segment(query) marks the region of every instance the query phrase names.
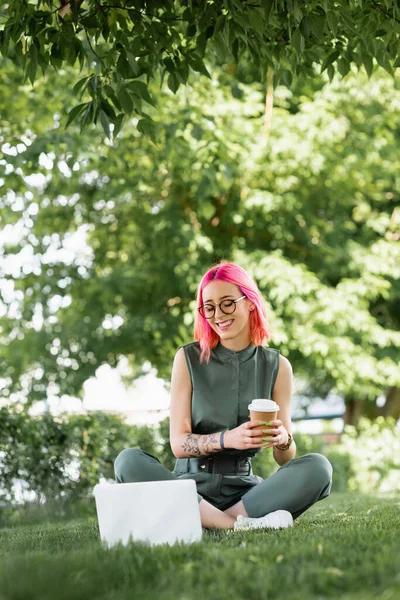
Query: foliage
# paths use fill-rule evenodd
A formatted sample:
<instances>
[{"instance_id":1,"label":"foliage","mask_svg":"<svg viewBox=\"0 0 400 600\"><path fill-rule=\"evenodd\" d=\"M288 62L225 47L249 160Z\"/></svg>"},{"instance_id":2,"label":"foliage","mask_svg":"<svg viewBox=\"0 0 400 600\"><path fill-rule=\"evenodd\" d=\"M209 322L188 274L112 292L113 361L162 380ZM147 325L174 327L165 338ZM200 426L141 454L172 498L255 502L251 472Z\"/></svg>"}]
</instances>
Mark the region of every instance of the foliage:
<instances>
[{"instance_id":1,"label":"foliage","mask_svg":"<svg viewBox=\"0 0 400 600\"><path fill-rule=\"evenodd\" d=\"M37 504L45 503L50 514L54 512L68 514L68 506L92 495L93 487L102 480L114 480L113 464L119 452L128 447L139 447L156 457L168 470L173 471L176 460L169 445L169 418L162 421L158 427L126 425L119 416L95 411L84 415L64 414L56 418L47 412L41 419L28 414L22 405L16 405L10 410L4 407L0 409L0 483L1 497L7 503L14 504L16 500L14 484L19 481L23 485L25 499L33 494ZM359 491L364 492L387 491L400 484L399 439L394 420L390 418L386 421L380 417L375 421L361 420L359 434L349 425L339 445L325 446L319 437L296 433L297 457L312 452L324 454L330 460L333 467L333 491ZM254 474L266 479L279 469L271 451L264 450L256 455L252 461Z\"/></svg>"},{"instance_id":2,"label":"foliage","mask_svg":"<svg viewBox=\"0 0 400 600\"><path fill-rule=\"evenodd\" d=\"M114 479L113 463L118 453L126 447L139 446L154 453L155 433L150 427L127 426L119 416L95 411L86 415L72 414L65 414L55 418L49 412L40 418L29 415L20 404L9 408L3 406L0 410L0 487L5 501L15 501L16 489L12 486L19 481L23 484L24 494L28 490L28 496L33 493L37 502L65 502L86 496L102 478Z\"/></svg>"},{"instance_id":3,"label":"foliage","mask_svg":"<svg viewBox=\"0 0 400 600\"><path fill-rule=\"evenodd\" d=\"M393 68L400 66L399 49L400 9L396 0L335 2L321 0L305 3L295 0L273 0L245 2L237 0L218 0L203 2L182 2L178 0L113 0L112 4L97 0L46 1L26 2L11 0L0 4L3 23L0 32L0 50L25 72L25 77L33 84L50 66L60 72L66 65L78 64L85 73L73 86L81 101L69 112L68 123L78 118L82 128L94 123L100 123L108 137L117 134L128 115L139 116L137 130L155 137L155 123L147 109L157 105L148 85L151 80L165 81L174 95L181 85L186 85L193 70L210 78L205 62L236 64L245 62L258 71L260 80L264 81L268 66L275 71L275 84L291 85L293 76L301 74L311 77L319 70L327 70L330 80L337 71L342 76L347 75L353 65L364 68L371 76L375 61L393 75Z\"/></svg>"},{"instance_id":4,"label":"foliage","mask_svg":"<svg viewBox=\"0 0 400 600\"><path fill-rule=\"evenodd\" d=\"M361 417L357 426L346 425L341 441L336 450L339 455L346 455L351 457L352 471L348 480L348 490L366 493L373 491L383 492L400 489L400 435L394 419L389 416L386 420L381 416L373 420Z\"/></svg>"},{"instance_id":5,"label":"foliage","mask_svg":"<svg viewBox=\"0 0 400 600\"><path fill-rule=\"evenodd\" d=\"M0 164L1 199L1 223L5 224L2 251L0 362L4 398L34 403L52 395L81 396L83 384L104 361L115 367L121 355L129 358L133 378L143 374L143 365L148 360L168 383L177 346L192 341L195 294L200 277L215 260L225 258L237 261L253 274L266 300L274 345L291 361L297 381L304 381L308 394L324 396L330 391L373 402L391 386L399 386L400 275L398 157L397 129L398 83L382 72L368 77L349 73L345 81L337 81L316 91L298 81L299 106L285 88L278 88L269 143L265 146L263 94L257 85L244 85L220 70L211 79L195 80L189 97L185 91L159 93L156 115L161 144L156 146L128 125L113 146L105 145L102 135L82 133L72 125L66 132L59 126L63 103L71 102L73 72L64 72L65 87L58 89L55 78L29 92L21 83L14 67L5 63L0 95L5 157Z\"/></svg>"}]
</instances>

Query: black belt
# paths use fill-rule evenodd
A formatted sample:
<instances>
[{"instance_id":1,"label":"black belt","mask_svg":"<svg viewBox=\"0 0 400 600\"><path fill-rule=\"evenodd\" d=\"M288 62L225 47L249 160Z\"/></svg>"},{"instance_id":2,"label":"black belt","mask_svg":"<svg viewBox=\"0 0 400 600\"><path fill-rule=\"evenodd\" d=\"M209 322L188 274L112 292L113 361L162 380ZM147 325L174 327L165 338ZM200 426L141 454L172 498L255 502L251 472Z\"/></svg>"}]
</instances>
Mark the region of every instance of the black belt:
<instances>
[{"instance_id":1,"label":"black belt","mask_svg":"<svg viewBox=\"0 0 400 600\"><path fill-rule=\"evenodd\" d=\"M178 474L187 473L194 473L205 472L219 474L251 475L252 471L251 458L246 458L238 459L207 457L192 457L186 458L177 459L175 465L174 472Z\"/></svg>"}]
</instances>

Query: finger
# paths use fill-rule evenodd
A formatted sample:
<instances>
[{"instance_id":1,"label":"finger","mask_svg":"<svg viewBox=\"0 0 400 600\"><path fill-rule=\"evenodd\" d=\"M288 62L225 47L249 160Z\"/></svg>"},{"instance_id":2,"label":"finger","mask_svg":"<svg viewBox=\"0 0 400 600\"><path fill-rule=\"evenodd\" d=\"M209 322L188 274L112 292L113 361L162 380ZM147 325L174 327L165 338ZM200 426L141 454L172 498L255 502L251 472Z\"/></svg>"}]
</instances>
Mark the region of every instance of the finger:
<instances>
[{"instance_id":1,"label":"finger","mask_svg":"<svg viewBox=\"0 0 400 600\"><path fill-rule=\"evenodd\" d=\"M265 443L266 447L270 447L276 445L281 445L282 442L280 434L276 436L274 436L269 439L265 438L264 441L264 445Z\"/></svg>"},{"instance_id":2,"label":"finger","mask_svg":"<svg viewBox=\"0 0 400 600\"><path fill-rule=\"evenodd\" d=\"M270 447L275 445L279 445L278 440L279 439L272 439L268 441L266 440L264 440L263 448L264 447Z\"/></svg>"},{"instance_id":3,"label":"finger","mask_svg":"<svg viewBox=\"0 0 400 600\"><path fill-rule=\"evenodd\" d=\"M251 439L251 443L255 444L259 444L260 445L270 440L267 440L263 437L254 437L252 438Z\"/></svg>"},{"instance_id":4,"label":"finger","mask_svg":"<svg viewBox=\"0 0 400 600\"><path fill-rule=\"evenodd\" d=\"M264 423L263 421L255 420L253 421L249 421L248 423L248 427L252 428L257 427L259 427L263 425Z\"/></svg>"}]
</instances>

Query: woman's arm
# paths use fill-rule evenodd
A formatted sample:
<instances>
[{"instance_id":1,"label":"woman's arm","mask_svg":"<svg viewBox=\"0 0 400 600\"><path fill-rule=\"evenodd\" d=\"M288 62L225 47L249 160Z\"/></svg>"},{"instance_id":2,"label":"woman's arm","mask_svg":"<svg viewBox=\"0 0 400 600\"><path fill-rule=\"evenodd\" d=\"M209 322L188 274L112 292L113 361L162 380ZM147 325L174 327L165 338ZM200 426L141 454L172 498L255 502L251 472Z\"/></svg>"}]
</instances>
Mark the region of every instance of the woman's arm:
<instances>
[{"instance_id":1,"label":"woman's arm","mask_svg":"<svg viewBox=\"0 0 400 600\"><path fill-rule=\"evenodd\" d=\"M183 348L179 348L175 356L172 370L171 387L170 422L170 446L175 457L180 458L207 456L222 450L220 443L220 432L202 435L192 433L191 422L191 409L192 387L190 375Z\"/></svg>"},{"instance_id":2,"label":"woman's arm","mask_svg":"<svg viewBox=\"0 0 400 600\"><path fill-rule=\"evenodd\" d=\"M292 435L291 410L291 400L293 392L293 373L291 365L288 359L280 355L280 360L278 373L272 394L272 399L279 405L280 409L277 417L281 422L286 431ZM294 439L292 444L288 450L280 450L274 446L273 449L273 455L276 462L280 465L284 464L295 457L296 453L296 445ZM284 443L279 444L284 446Z\"/></svg>"}]
</instances>

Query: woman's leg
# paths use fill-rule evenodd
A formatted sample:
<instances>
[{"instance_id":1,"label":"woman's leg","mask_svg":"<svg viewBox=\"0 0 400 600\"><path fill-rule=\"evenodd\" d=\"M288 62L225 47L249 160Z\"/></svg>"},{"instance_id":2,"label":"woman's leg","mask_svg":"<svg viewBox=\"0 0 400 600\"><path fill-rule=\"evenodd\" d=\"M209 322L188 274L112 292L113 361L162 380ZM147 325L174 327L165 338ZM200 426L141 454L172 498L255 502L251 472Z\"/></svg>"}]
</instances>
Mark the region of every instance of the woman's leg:
<instances>
[{"instance_id":1,"label":"woman's leg","mask_svg":"<svg viewBox=\"0 0 400 600\"><path fill-rule=\"evenodd\" d=\"M117 457L114 464L115 478L118 483L153 481L179 480L179 478L164 467L156 457L138 448L129 448L122 451ZM198 494L199 507L202 526L206 528L214 527L223 529L226 528L233 528L233 524L236 519L224 513L205 500Z\"/></svg>"},{"instance_id":2,"label":"woman's leg","mask_svg":"<svg viewBox=\"0 0 400 600\"><path fill-rule=\"evenodd\" d=\"M236 521L236 517L233 517L226 513L218 509L203 499L199 505L201 521L202 526L206 528L232 529L235 521Z\"/></svg>"},{"instance_id":3,"label":"woman's leg","mask_svg":"<svg viewBox=\"0 0 400 600\"><path fill-rule=\"evenodd\" d=\"M278 471L243 495L241 501L225 511L229 515L236 518L239 514L252 517L260 517L277 510L286 510L290 512L294 520L315 503L329 495L332 484L332 465L326 457L317 453L312 453L293 459L284 464Z\"/></svg>"}]
</instances>

